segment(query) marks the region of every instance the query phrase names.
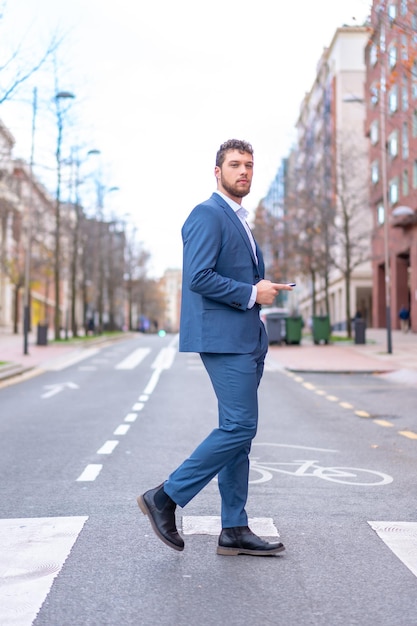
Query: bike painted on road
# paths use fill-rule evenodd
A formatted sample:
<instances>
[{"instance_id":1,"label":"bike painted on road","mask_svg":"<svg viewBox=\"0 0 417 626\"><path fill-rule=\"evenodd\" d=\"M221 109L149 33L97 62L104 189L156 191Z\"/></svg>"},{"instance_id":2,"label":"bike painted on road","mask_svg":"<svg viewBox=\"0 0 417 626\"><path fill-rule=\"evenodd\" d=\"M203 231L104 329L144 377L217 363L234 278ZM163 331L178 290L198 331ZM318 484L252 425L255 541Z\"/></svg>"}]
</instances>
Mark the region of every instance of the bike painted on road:
<instances>
[{"instance_id":1,"label":"bike painted on road","mask_svg":"<svg viewBox=\"0 0 417 626\"><path fill-rule=\"evenodd\" d=\"M250 456L250 484L259 484L267 482L273 479L274 474L281 474L299 477L312 477L336 483L342 484L362 486L380 486L389 484L393 481L393 477L383 472L361 468L338 466L330 466L320 465L318 460L314 459L297 459L289 461L263 461L261 457ZM261 446L285 447L306 450L310 450L328 452L338 452L334 450L326 450L314 448L307 448L303 446L287 446L284 444L266 444L258 443L253 445L254 449L258 452Z\"/></svg>"}]
</instances>

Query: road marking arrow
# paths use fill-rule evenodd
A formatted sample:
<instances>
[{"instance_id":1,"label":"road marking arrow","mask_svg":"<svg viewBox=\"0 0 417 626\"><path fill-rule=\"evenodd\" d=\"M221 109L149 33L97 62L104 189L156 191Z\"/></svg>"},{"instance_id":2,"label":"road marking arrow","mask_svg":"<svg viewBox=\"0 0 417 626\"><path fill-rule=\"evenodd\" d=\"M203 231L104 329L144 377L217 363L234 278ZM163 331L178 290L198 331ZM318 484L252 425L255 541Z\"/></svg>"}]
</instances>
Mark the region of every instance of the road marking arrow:
<instances>
[{"instance_id":1,"label":"road marking arrow","mask_svg":"<svg viewBox=\"0 0 417 626\"><path fill-rule=\"evenodd\" d=\"M48 390L40 396L42 398L49 398L64 390L66 388L74 389L78 389L80 387L76 384L71 382L64 383L58 383L51 385L45 385L44 388Z\"/></svg>"}]
</instances>

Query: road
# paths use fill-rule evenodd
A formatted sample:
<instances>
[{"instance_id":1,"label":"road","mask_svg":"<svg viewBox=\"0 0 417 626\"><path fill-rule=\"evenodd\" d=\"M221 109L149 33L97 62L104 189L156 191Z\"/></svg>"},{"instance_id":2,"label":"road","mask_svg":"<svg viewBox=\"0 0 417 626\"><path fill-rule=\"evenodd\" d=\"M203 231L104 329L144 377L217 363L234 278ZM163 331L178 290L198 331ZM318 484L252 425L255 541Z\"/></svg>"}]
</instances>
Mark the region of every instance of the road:
<instances>
[{"instance_id":1,"label":"road","mask_svg":"<svg viewBox=\"0 0 417 626\"><path fill-rule=\"evenodd\" d=\"M300 626L412 626L417 624L417 530L416 503L417 441L400 434L417 430L417 389L364 375L293 374L280 369L269 357L260 390L260 427L253 447L248 511L252 528L264 536L280 536L287 550L276 557L224 557L215 554L219 522L219 496L215 480L177 515L187 544L183 553L172 551L156 538L136 503L136 496L161 482L216 424L217 406L211 386L197 354L178 354L175 336L140 335L88 353L82 361L64 360L59 368L0 390L0 626L216 626L265 625Z\"/></svg>"}]
</instances>

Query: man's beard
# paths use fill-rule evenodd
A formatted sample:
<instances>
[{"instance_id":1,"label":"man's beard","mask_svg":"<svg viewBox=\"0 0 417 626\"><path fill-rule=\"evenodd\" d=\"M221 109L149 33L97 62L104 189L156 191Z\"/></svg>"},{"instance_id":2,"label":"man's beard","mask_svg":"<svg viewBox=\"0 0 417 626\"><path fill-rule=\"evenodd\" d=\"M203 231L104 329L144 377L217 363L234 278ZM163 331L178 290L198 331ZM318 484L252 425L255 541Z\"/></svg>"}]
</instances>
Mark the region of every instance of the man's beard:
<instances>
[{"instance_id":1,"label":"man's beard","mask_svg":"<svg viewBox=\"0 0 417 626\"><path fill-rule=\"evenodd\" d=\"M250 190L250 183L248 188L246 189L241 188L243 187L239 187L236 185L232 185L228 184L221 176L221 183L224 189L231 195L237 197L242 198L249 194Z\"/></svg>"}]
</instances>

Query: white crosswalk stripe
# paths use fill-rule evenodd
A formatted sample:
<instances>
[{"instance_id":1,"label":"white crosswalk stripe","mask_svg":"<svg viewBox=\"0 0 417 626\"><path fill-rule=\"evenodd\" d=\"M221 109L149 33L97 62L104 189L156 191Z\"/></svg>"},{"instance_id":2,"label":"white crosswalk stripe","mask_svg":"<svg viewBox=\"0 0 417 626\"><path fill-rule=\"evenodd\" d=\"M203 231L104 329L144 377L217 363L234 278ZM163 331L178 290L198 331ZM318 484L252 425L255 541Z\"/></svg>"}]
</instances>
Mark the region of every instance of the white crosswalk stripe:
<instances>
[{"instance_id":1,"label":"white crosswalk stripe","mask_svg":"<svg viewBox=\"0 0 417 626\"><path fill-rule=\"evenodd\" d=\"M184 516L182 519L182 530L185 535L193 535L197 534L212 535L219 535L221 531L221 518L218 516ZM251 529L255 534L265 537L279 537L278 531L271 518L265 518L250 518L248 522Z\"/></svg>"},{"instance_id":2,"label":"white crosswalk stripe","mask_svg":"<svg viewBox=\"0 0 417 626\"><path fill-rule=\"evenodd\" d=\"M368 523L382 540L415 576L417 576L417 522L369 521Z\"/></svg>"},{"instance_id":3,"label":"white crosswalk stripe","mask_svg":"<svg viewBox=\"0 0 417 626\"><path fill-rule=\"evenodd\" d=\"M0 626L31 626L55 579L61 569L88 517L62 517L60 518L42 518L4 519L0 520Z\"/></svg>"},{"instance_id":4,"label":"white crosswalk stripe","mask_svg":"<svg viewBox=\"0 0 417 626\"><path fill-rule=\"evenodd\" d=\"M144 358L149 354L151 348L142 348L137 349L130 354L115 366L115 369L124 370L129 370L134 368L141 363Z\"/></svg>"}]
</instances>

